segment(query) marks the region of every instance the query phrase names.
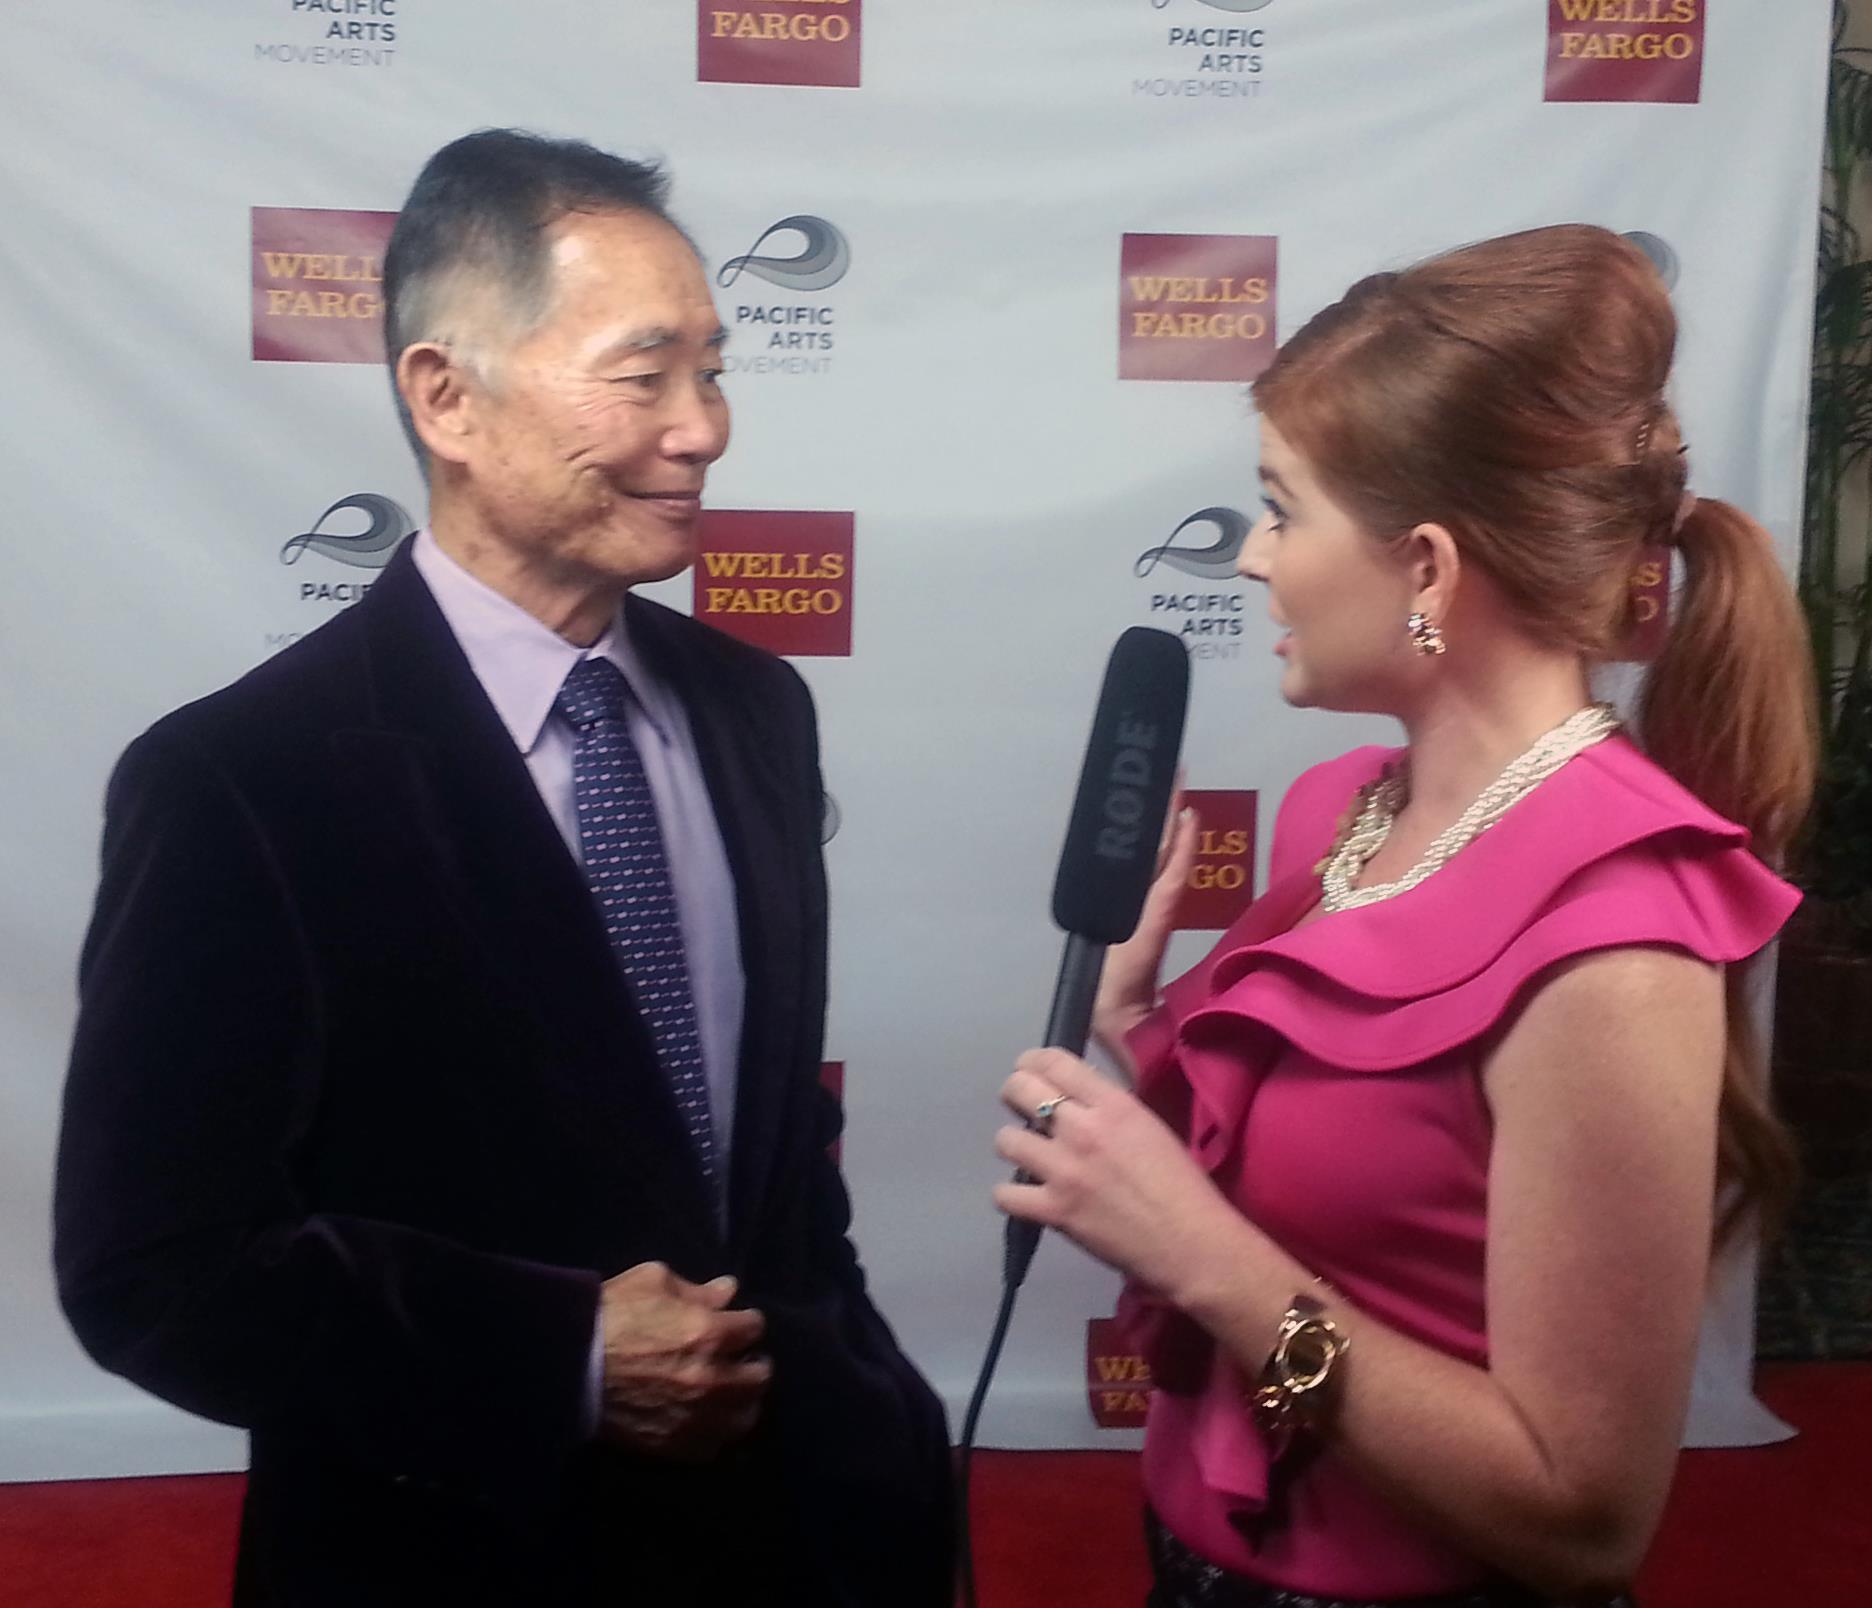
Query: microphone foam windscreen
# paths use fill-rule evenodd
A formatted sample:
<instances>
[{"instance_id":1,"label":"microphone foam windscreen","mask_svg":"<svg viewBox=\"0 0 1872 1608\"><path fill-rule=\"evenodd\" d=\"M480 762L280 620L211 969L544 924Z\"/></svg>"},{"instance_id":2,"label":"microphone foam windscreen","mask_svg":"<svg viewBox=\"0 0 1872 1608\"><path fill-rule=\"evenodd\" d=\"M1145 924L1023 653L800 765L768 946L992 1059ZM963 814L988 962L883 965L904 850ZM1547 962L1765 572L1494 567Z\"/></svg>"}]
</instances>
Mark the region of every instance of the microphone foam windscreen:
<instances>
[{"instance_id":1,"label":"microphone foam windscreen","mask_svg":"<svg viewBox=\"0 0 1872 1608\"><path fill-rule=\"evenodd\" d=\"M1134 932L1153 875L1163 826L1173 788L1188 701L1189 658L1178 636L1145 627L1132 627L1119 638L1109 659L1053 892L1052 917L1061 929L1101 944L1121 943Z\"/></svg>"}]
</instances>

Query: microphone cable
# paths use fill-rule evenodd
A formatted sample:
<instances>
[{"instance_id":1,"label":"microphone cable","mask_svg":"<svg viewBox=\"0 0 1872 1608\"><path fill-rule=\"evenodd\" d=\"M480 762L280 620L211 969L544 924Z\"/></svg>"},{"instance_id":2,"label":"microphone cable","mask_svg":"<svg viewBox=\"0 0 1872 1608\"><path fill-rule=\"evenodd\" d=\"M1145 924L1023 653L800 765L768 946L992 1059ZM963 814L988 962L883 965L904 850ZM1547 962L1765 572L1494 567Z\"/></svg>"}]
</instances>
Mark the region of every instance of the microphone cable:
<instances>
[{"instance_id":1,"label":"microphone cable","mask_svg":"<svg viewBox=\"0 0 1872 1608\"><path fill-rule=\"evenodd\" d=\"M957 1481L958 1548L959 1572L964 1608L977 1608L970 1498L973 1450L981 1413L1005 1342L1020 1289L1019 1282L1004 1278L1001 1300L982 1365L967 1408L958 1449Z\"/></svg>"},{"instance_id":2,"label":"microphone cable","mask_svg":"<svg viewBox=\"0 0 1872 1608\"><path fill-rule=\"evenodd\" d=\"M1106 947L1127 940L1135 930L1156 868L1157 853L1172 793L1187 709L1190 660L1181 639L1164 631L1134 626L1122 634L1109 657L1053 890L1052 919L1067 935L1043 1043L1079 1055L1084 1053ZM1040 1225L1011 1216L1006 1223L1002 1294L987 1349L965 1415L957 1453L958 1577L964 1608L977 1608L970 1498L973 1454L982 1411L1010 1328L1016 1301L1041 1236ZM1020 1172L1015 1182L1034 1181Z\"/></svg>"}]
</instances>

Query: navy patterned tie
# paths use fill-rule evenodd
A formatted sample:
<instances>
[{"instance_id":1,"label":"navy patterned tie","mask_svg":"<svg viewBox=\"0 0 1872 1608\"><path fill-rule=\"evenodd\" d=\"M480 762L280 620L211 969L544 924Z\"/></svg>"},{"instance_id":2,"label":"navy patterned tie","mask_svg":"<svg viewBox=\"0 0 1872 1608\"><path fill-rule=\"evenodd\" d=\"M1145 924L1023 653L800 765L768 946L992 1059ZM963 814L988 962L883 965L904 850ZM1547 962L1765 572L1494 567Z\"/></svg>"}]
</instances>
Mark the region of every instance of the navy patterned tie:
<instances>
[{"instance_id":1,"label":"navy patterned tie","mask_svg":"<svg viewBox=\"0 0 1872 1608\"><path fill-rule=\"evenodd\" d=\"M651 1032L664 1071L719 1214L724 1205L718 1183L709 1098L687 958L654 798L625 718L631 691L622 673L607 659L586 659L577 664L565 680L554 707L577 731L573 776L580 845L586 873L613 948Z\"/></svg>"}]
</instances>

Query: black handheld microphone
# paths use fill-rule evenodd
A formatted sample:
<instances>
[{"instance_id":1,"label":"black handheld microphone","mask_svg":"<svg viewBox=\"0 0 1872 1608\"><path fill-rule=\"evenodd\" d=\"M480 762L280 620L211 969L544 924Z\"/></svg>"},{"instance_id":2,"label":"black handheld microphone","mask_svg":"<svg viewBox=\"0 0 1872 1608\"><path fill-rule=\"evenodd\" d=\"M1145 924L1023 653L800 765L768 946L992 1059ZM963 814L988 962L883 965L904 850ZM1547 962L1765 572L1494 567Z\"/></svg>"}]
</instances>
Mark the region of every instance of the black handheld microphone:
<instances>
[{"instance_id":1,"label":"black handheld microphone","mask_svg":"<svg viewBox=\"0 0 1872 1608\"><path fill-rule=\"evenodd\" d=\"M1051 913L1067 937L1045 1036L1046 1045L1082 1054L1088 1037L1094 1000L1107 946L1132 936L1149 890L1174 782L1187 708L1189 665L1187 652L1176 635L1137 626L1124 632L1110 655L1055 882ZM987 1349L964 1419L958 1457L959 1579L967 1608L976 1605L970 1524L970 1472L977 1428L1022 1283L1040 1239L1040 1226L1012 1217L1007 1222L1002 1296Z\"/></svg>"},{"instance_id":2,"label":"black handheld microphone","mask_svg":"<svg viewBox=\"0 0 1872 1608\"><path fill-rule=\"evenodd\" d=\"M1178 637L1160 630L1136 626L1123 632L1109 658L1052 895L1052 916L1067 936L1043 1043L1081 1055L1087 1042L1094 999L1107 947L1132 936L1154 875L1158 850L1173 788L1187 710L1189 654ZM1015 1288L1023 1281L1042 1232L1037 1224L1010 1217L1006 1227L1005 1282Z\"/></svg>"}]
</instances>

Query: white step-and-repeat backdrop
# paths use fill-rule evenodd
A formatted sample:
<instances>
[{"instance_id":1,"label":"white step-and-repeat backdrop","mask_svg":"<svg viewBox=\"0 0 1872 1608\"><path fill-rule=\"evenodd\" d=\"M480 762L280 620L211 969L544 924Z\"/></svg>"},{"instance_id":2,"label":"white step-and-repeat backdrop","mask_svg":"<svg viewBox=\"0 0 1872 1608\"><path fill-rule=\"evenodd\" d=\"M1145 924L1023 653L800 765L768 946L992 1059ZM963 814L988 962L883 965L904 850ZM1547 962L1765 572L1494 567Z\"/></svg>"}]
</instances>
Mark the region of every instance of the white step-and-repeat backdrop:
<instances>
[{"instance_id":1,"label":"white step-and-repeat backdrop","mask_svg":"<svg viewBox=\"0 0 1872 1608\"><path fill-rule=\"evenodd\" d=\"M1187 768L1209 827L1173 960L1189 962L1251 894L1279 794L1302 768L1386 729L1282 706L1261 601L1230 568L1256 497L1246 387L1283 336L1357 277L1475 237L1581 219L1634 233L1673 284L1685 334L1676 386L1699 487L1757 512L1790 556L1798 515L1828 3L1812 0L267 0L76 0L9 8L0 87L0 351L6 352L0 734L0 1479L238 1466L241 1438L166 1410L92 1368L62 1326L47 1269L50 1161L105 774L125 742L168 708L228 680L354 602L424 506L379 367L379 260L393 213L425 155L473 126L513 124L667 159L729 327L736 442L715 473L704 567L655 593L795 658L821 702L835 927L827 1078L843 1082L859 1238L883 1308L959 1413L992 1317L999 1263L993 1090L1042 1023L1057 955L1046 896L1102 660L1117 632L1139 622L1182 632L1196 660ZM996 1444L1130 1444L1148 1381L1102 1338L1115 1282L1071 1248L1049 1243L1034 1268L985 1426ZM1746 1401L1747 1270L1716 1301L1693 1432L1706 1439L1769 1433Z\"/></svg>"}]
</instances>

